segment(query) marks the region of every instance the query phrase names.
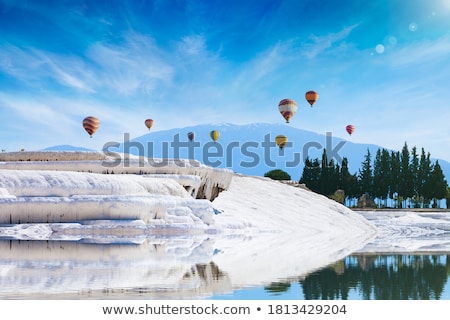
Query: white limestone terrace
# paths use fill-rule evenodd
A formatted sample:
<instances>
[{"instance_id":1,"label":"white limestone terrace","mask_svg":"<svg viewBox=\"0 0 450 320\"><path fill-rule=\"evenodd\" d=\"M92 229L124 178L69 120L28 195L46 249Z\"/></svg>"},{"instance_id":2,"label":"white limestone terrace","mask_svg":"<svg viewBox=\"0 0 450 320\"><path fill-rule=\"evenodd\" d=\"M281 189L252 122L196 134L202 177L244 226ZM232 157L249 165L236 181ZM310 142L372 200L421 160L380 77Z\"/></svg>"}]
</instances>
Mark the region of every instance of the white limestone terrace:
<instances>
[{"instance_id":1,"label":"white limestone terrace","mask_svg":"<svg viewBox=\"0 0 450 320\"><path fill-rule=\"evenodd\" d=\"M17 170L34 170L57 171L86 172L104 174L136 174L145 175L153 177L158 174L162 178L168 178L170 174L172 178L176 178L195 198L212 200L217 196L220 191L224 190L229 186L232 176L232 171L227 169L209 167L202 164L199 161L190 159L149 159L132 155L114 153L114 157L105 155L104 153L95 151L26 151L22 152L16 152L0 153L0 169Z\"/></svg>"},{"instance_id":2,"label":"white limestone terrace","mask_svg":"<svg viewBox=\"0 0 450 320\"><path fill-rule=\"evenodd\" d=\"M108 168L108 175L101 163L114 160L62 160L60 156L57 160L4 161L0 163L0 239L12 241L0 242L0 298L15 298L18 294L29 297L58 296L71 297L88 287L94 297L102 297L103 284L107 281L111 286L111 292L126 293L135 288L147 288L149 296L194 298L244 287L270 283L282 278L297 277L334 262L364 247L377 233L375 226L360 215L330 199L307 190L264 178L238 175L224 169L216 169L186 161L184 167L167 160L164 167L139 166L140 159L131 159L127 167ZM220 272L221 280L205 282L192 270L207 266L208 272ZM111 244L109 249L94 244ZM77 273L67 272L76 265ZM45 240L25 242L14 240ZM18 290L17 283L25 284ZM48 265L58 266L48 269Z\"/></svg>"}]
</instances>

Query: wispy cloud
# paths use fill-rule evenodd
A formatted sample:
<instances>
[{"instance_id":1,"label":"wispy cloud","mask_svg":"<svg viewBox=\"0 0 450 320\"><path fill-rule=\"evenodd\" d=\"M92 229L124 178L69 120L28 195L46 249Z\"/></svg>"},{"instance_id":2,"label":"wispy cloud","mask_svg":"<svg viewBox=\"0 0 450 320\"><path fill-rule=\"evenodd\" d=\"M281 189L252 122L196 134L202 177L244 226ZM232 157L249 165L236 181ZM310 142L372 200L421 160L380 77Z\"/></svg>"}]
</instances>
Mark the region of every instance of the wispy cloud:
<instances>
[{"instance_id":1,"label":"wispy cloud","mask_svg":"<svg viewBox=\"0 0 450 320\"><path fill-rule=\"evenodd\" d=\"M55 133L62 132L73 126L75 122L71 115L67 110L52 104L48 100L34 99L30 98L30 96L23 96L0 94L0 104L2 111L2 118L8 115L8 118L12 120L4 125L11 128L16 127L20 128L26 126L29 131L38 131L42 130Z\"/></svg>"},{"instance_id":2,"label":"wispy cloud","mask_svg":"<svg viewBox=\"0 0 450 320\"><path fill-rule=\"evenodd\" d=\"M446 36L433 41L431 40L417 41L411 44L396 48L389 57L390 64L394 67L409 67L412 65L424 65L428 63L441 63L443 59L449 61L450 43L450 37Z\"/></svg>"},{"instance_id":3,"label":"wispy cloud","mask_svg":"<svg viewBox=\"0 0 450 320\"><path fill-rule=\"evenodd\" d=\"M234 90L238 90L241 92L259 92L264 91L264 88L270 83L275 83L278 81L275 79L281 77L276 73L283 67L290 64L293 60L292 43L288 41L289 42L278 42L273 46L261 52L256 56L254 58L239 65L239 71L233 83Z\"/></svg>"},{"instance_id":4,"label":"wispy cloud","mask_svg":"<svg viewBox=\"0 0 450 320\"><path fill-rule=\"evenodd\" d=\"M203 36L199 35L192 35L190 36L184 36L179 44L178 49L182 54L191 55L198 55L203 52L204 52L206 48L205 39Z\"/></svg>"},{"instance_id":5,"label":"wispy cloud","mask_svg":"<svg viewBox=\"0 0 450 320\"><path fill-rule=\"evenodd\" d=\"M22 82L25 85L35 86L38 81L54 80L56 84L82 91L90 92L94 92L87 80L89 72L86 69L84 64L81 59L73 56L69 56L52 54L33 48L20 48L16 46L8 45L4 46L0 56L0 70Z\"/></svg>"},{"instance_id":6,"label":"wispy cloud","mask_svg":"<svg viewBox=\"0 0 450 320\"><path fill-rule=\"evenodd\" d=\"M159 82L167 83L171 81L174 71L168 60L165 52L152 43L152 39L138 34L129 34L120 45L97 42L93 44L87 49L86 56L72 56L65 54L50 53L36 48L21 48L11 45L3 46L0 56L0 70L26 85L34 86L38 81L52 80L58 85L90 93L98 92L107 90L115 94L131 95L139 91L148 93L154 90ZM192 52L201 48L191 41L189 49Z\"/></svg>"},{"instance_id":7,"label":"wispy cloud","mask_svg":"<svg viewBox=\"0 0 450 320\"><path fill-rule=\"evenodd\" d=\"M94 63L94 69L97 77L96 82L96 86L100 87L104 86L116 92L123 94L129 95L139 91L146 92L150 92L154 90L159 82L165 83L169 83L172 79L174 72L173 68L165 58L165 53L153 43L152 39L135 33L129 35L125 38L125 42L119 45L113 44L107 44L99 42L91 46L87 53L88 58Z\"/></svg>"},{"instance_id":8,"label":"wispy cloud","mask_svg":"<svg viewBox=\"0 0 450 320\"><path fill-rule=\"evenodd\" d=\"M340 43L346 39L354 29L358 27L358 23L353 25L349 26L336 33L330 33L326 35L317 36L313 34L310 36L308 40L303 43L303 49L304 47L303 55L309 59L313 59L330 49L333 49L334 46L341 47Z\"/></svg>"}]
</instances>

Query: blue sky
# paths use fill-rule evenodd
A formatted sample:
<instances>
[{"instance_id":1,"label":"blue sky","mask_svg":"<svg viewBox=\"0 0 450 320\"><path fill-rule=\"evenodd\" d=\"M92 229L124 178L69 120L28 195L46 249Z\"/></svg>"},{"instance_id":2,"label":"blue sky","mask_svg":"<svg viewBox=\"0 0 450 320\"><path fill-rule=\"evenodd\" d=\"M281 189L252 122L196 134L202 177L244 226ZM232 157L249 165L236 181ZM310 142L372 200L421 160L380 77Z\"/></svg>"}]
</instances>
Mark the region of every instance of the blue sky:
<instances>
[{"instance_id":1,"label":"blue sky","mask_svg":"<svg viewBox=\"0 0 450 320\"><path fill-rule=\"evenodd\" d=\"M200 124L226 122L241 124L257 122L283 123L277 104L283 98L293 98L300 107L289 125L319 133L332 132L334 136L348 137L345 131L346 124L354 124L357 131L349 138L354 142L378 144L388 148L401 149L405 141L411 146L423 147L434 157L450 160L450 0L383 0L361 1L351 0L234 1L195 0L119 1L24 1L0 0L0 148L9 151L34 150L60 144L69 144L99 149L108 141L122 141L124 131L133 138L148 133L143 120L153 118L155 131ZM101 120L101 127L91 140L81 125L82 119L92 114ZM312 109L303 96L307 90L317 90L319 99Z\"/></svg>"}]
</instances>

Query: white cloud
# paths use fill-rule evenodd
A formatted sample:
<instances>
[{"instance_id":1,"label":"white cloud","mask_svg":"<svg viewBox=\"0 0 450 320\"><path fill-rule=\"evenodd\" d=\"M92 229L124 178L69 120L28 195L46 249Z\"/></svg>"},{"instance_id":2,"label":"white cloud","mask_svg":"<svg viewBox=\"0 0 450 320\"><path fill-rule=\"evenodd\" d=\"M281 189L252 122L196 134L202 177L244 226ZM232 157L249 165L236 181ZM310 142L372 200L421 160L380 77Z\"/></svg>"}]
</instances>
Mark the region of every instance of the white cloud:
<instances>
[{"instance_id":1,"label":"white cloud","mask_svg":"<svg viewBox=\"0 0 450 320\"><path fill-rule=\"evenodd\" d=\"M390 55L390 62L393 67L409 67L412 65L423 65L426 63L431 63L435 64L441 60L439 59L448 59L450 50L450 37L447 36L436 40L428 40L420 42L416 42L399 48L397 45L397 49Z\"/></svg>"},{"instance_id":2,"label":"white cloud","mask_svg":"<svg viewBox=\"0 0 450 320\"><path fill-rule=\"evenodd\" d=\"M162 51L153 43L151 39L135 34L130 34L126 39L125 43L120 45L109 45L99 42L93 45L88 51L87 55L95 65L96 83L97 87L104 87L123 94L133 94L140 90L143 92L149 92L153 91L159 82L164 82L169 83L172 79L174 72L172 67L167 60L166 54Z\"/></svg>"},{"instance_id":3,"label":"white cloud","mask_svg":"<svg viewBox=\"0 0 450 320\"><path fill-rule=\"evenodd\" d=\"M324 36L311 35L308 41L303 44L303 55L310 59L313 59L327 50L331 48L338 43L346 39L349 35L358 25L356 24L347 27L336 33L330 33Z\"/></svg>"},{"instance_id":4,"label":"white cloud","mask_svg":"<svg viewBox=\"0 0 450 320\"><path fill-rule=\"evenodd\" d=\"M57 83L63 86L83 91L94 92L87 82L87 75L85 66L79 58L71 56L61 56L44 52L44 51L32 48L21 48L11 45L3 46L0 56L0 70L19 80L28 85L35 85L37 81L44 81L48 79L53 79Z\"/></svg>"},{"instance_id":5,"label":"white cloud","mask_svg":"<svg viewBox=\"0 0 450 320\"><path fill-rule=\"evenodd\" d=\"M67 111L60 106L43 101L40 99L34 99L29 96L15 96L3 94L0 94L0 101L2 118L7 114L15 120L3 125L10 127L26 128L30 132L38 132L42 130L59 134L74 125L74 120Z\"/></svg>"},{"instance_id":6,"label":"white cloud","mask_svg":"<svg viewBox=\"0 0 450 320\"><path fill-rule=\"evenodd\" d=\"M183 37L178 47L179 53L180 51L182 55L197 55L205 51L206 49L205 39L203 36L199 35L194 35L190 36L187 36Z\"/></svg>"},{"instance_id":7,"label":"white cloud","mask_svg":"<svg viewBox=\"0 0 450 320\"><path fill-rule=\"evenodd\" d=\"M93 44L87 51L87 57L50 53L34 48L20 48L12 45L4 46L0 56L0 70L21 81L26 85L35 86L37 81L41 82L50 79L62 86L89 93L110 91L114 94L130 95L140 91L144 93L152 92L157 86L159 82L170 82L173 76L174 71L169 62L171 57L153 44L151 39L135 34L130 34L125 39L125 43L118 45L110 45L100 42ZM191 52L195 48L201 48L191 41L190 48Z\"/></svg>"}]
</instances>

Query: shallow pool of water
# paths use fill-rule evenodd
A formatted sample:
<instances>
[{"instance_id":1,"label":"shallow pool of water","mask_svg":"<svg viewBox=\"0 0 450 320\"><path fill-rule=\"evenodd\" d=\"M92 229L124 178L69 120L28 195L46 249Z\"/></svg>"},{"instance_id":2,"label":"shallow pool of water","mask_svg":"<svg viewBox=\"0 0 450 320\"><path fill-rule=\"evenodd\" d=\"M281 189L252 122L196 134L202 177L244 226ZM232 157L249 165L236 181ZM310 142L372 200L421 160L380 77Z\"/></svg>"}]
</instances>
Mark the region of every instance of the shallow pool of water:
<instances>
[{"instance_id":1,"label":"shallow pool of water","mask_svg":"<svg viewBox=\"0 0 450 320\"><path fill-rule=\"evenodd\" d=\"M216 295L211 299L236 299L241 300L248 299L287 300L381 300L445 300L450 299L450 253L435 255L374 255L362 254L349 256L338 262L303 277L273 283L263 286L234 291L232 294Z\"/></svg>"}]
</instances>

